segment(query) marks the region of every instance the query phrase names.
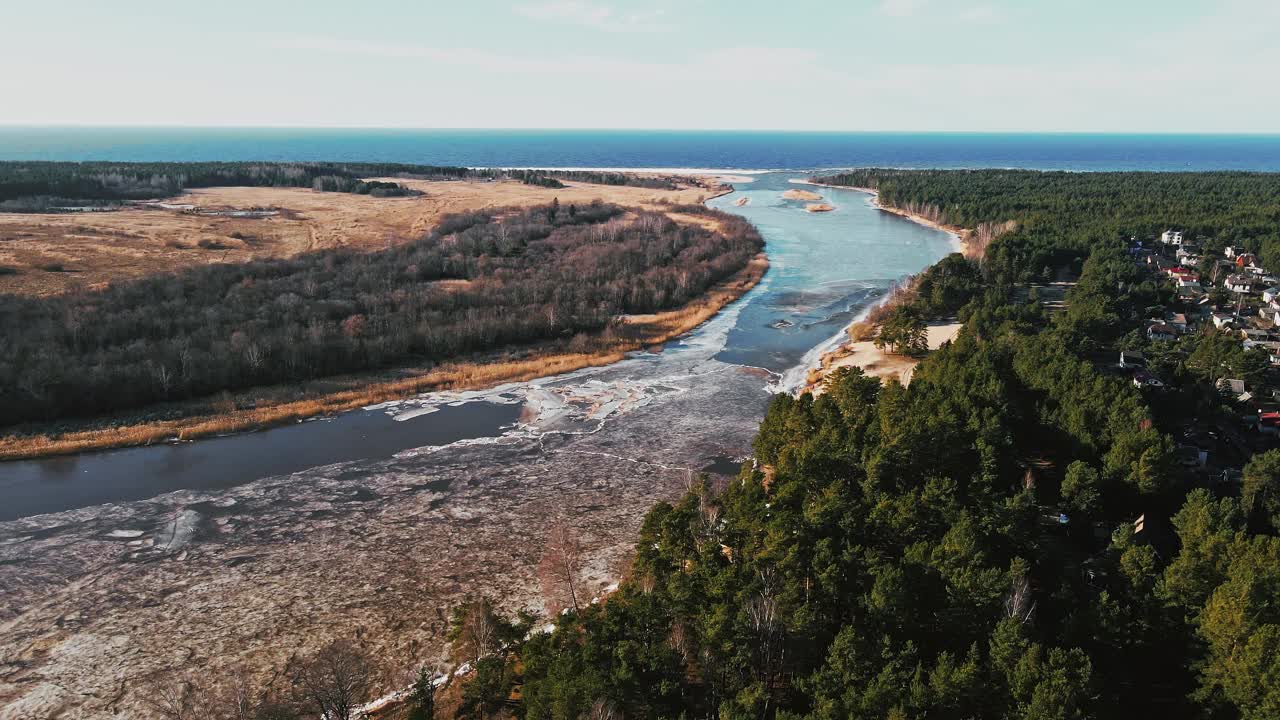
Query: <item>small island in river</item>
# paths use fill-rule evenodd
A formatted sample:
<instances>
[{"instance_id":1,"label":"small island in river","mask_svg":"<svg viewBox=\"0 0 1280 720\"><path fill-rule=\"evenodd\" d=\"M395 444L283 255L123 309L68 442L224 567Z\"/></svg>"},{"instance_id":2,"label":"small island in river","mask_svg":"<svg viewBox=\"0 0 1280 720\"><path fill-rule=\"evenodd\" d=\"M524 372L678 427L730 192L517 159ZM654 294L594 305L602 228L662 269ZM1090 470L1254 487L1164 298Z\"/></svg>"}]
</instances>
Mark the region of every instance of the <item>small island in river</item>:
<instances>
[{"instance_id":1,"label":"small island in river","mask_svg":"<svg viewBox=\"0 0 1280 720\"><path fill-rule=\"evenodd\" d=\"M822 195L812 191L797 189L792 189L784 191L781 195L785 199L803 201L812 201L814 202L822 200Z\"/></svg>"}]
</instances>

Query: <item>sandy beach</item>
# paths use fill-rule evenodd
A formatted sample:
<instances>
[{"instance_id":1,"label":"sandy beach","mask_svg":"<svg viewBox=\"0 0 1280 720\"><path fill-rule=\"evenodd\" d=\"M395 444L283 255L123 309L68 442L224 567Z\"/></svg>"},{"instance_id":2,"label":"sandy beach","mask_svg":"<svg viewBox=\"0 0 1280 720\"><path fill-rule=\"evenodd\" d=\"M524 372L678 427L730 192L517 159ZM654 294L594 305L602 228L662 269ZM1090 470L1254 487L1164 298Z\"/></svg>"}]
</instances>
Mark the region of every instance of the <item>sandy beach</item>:
<instances>
[{"instance_id":1,"label":"sandy beach","mask_svg":"<svg viewBox=\"0 0 1280 720\"><path fill-rule=\"evenodd\" d=\"M807 382L803 390L817 395L823 392L825 379L841 367L860 367L866 375L884 380L895 378L904 385L909 384L912 374L921 359L891 353L876 347L872 340L845 343L835 350L823 356L820 366L811 371ZM937 321L929 323L927 331L929 351L936 350L946 343L955 339L963 325L957 321Z\"/></svg>"}]
</instances>

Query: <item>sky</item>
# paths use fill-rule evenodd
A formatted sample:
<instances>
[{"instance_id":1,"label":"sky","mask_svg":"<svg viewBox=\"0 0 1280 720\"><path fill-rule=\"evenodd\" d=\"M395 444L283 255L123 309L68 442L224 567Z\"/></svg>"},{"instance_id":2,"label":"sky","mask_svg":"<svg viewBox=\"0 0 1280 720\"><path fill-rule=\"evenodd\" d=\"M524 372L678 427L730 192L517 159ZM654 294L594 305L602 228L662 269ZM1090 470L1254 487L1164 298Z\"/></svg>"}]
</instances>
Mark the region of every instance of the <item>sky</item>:
<instances>
[{"instance_id":1,"label":"sky","mask_svg":"<svg viewBox=\"0 0 1280 720\"><path fill-rule=\"evenodd\" d=\"M419 0L335 1L66 0L12 3L0 30L0 125L143 125L456 128L609 128L935 131L1280 132L1280 0L733 0L534 0L512 2Z\"/></svg>"}]
</instances>

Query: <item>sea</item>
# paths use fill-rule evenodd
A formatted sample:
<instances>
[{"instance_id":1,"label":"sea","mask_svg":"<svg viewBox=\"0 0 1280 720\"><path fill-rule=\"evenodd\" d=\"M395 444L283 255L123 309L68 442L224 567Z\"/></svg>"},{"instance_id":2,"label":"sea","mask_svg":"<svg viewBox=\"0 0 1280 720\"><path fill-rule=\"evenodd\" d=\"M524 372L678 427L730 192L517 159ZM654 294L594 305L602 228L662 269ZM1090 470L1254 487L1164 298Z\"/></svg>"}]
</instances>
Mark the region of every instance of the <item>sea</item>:
<instances>
[{"instance_id":1,"label":"sea","mask_svg":"<svg viewBox=\"0 0 1280 720\"><path fill-rule=\"evenodd\" d=\"M855 167L944 168L1019 168L1076 171L1183 171L1228 170L1280 172L1280 135L1013 133L802 132L737 131L349 129L142 127L32 127L0 126L0 160L89 161L345 161L392 162L481 167L588 168L675 168L760 170L798 170Z\"/></svg>"}]
</instances>

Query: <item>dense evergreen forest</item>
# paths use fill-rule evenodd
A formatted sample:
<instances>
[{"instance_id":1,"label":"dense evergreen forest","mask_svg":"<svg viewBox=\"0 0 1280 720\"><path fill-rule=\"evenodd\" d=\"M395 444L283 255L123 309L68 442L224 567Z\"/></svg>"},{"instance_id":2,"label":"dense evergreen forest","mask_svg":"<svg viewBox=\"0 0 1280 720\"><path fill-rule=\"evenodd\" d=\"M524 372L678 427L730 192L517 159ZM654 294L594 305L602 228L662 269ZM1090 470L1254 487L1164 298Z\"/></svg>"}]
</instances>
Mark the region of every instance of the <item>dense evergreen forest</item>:
<instances>
[{"instance_id":1,"label":"dense evergreen forest","mask_svg":"<svg viewBox=\"0 0 1280 720\"><path fill-rule=\"evenodd\" d=\"M1003 283L1050 279L1053 270L1079 261L1103 240L1116 240L1119 235L1150 239L1168 228L1182 229L1192 237L1211 240L1209 248L1235 245L1273 256L1280 269L1280 175L1237 172L1191 173L1083 173L1010 170L910 171L868 169L821 178L824 183L876 189L888 205L917 213L943 223L970 228L1016 220L1022 229L1013 237L992 247L984 262L984 272Z\"/></svg>"},{"instance_id":2,"label":"dense evergreen forest","mask_svg":"<svg viewBox=\"0 0 1280 720\"><path fill-rule=\"evenodd\" d=\"M448 216L422 240L375 253L334 250L242 264L216 264L54 297L0 296L0 424L89 416L253 386L310 379L407 363L439 362L514 344L564 338L583 351L593 349L597 335L606 340L618 315L677 308L744 267L764 245L756 231L742 219L694 205L680 210L714 216L721 231L675 222L662 213L642 212L631 218L622 207L596 202L583 207L553 203L527 210L496 210Z\"/></svg>"},{"instance_id":3,"label":"dense evergreen forest","mask_svg":"<svg viewBox=\"0 0 1280 720\"><path fill-rule=\"evenodd\" d=\"M646 516L628 577L607 600L559 615L554 633L509 632L479 653L461 695L460 716L481 717L509 709L530 720L594 718L1077 718L1276 718L1280 707L1280 452L1259 453L1245 466L1243 490L1195 481L1174 459L1171 429L1129 380L1092 355L1134 328L1164 292L1126 252L1130 236L1149 239L1167 227L1184 228L1202 238L1256 245L1274 242L1280 222L1280 176L1240 174L1078 174L993 171L866 171L822 180L879 189L885 201L967 226L1016 220L1016 229L994 238L981 265L954 255L924 274L911 310L933 316L958 312L966 325L956 342L926 357L907 388L842 369L821 396L777 396L760 428L752 461L725 487L706 481L675 504L659 504ZM1065 310L1051 316L1020 283L1059 276L1078 277ZM460 628L490 608L463 612Z\"/></svg>"},{"instance_id":4,"label":"dense evergreen forest","mask_svg":"<svg viewBox=\"0 0 1280 720\"><path fill-rule=\"evenodd\" d=\"M362 180L371 177L399 177L430 180L491 179L509 178L549 188L563 187L561 180L614 185L631 185L661 189L675 189L678 180L668 177L644 177L614 172L484 169L392 163L171 162L151 163L85 162L6 162L0 162L0 211L46 211L62 207L107 206L128 201L171 197L187 189L222 186L278 187L307 187L322 191L355 193L386 197L417 194L397 183Z\"/></svg>"}]
</instances>

